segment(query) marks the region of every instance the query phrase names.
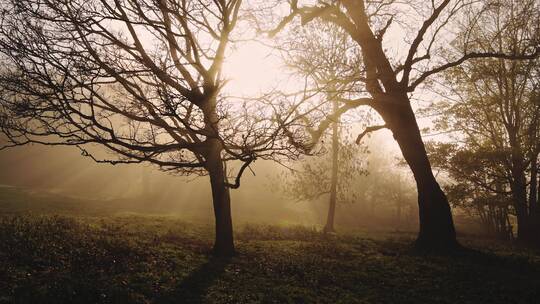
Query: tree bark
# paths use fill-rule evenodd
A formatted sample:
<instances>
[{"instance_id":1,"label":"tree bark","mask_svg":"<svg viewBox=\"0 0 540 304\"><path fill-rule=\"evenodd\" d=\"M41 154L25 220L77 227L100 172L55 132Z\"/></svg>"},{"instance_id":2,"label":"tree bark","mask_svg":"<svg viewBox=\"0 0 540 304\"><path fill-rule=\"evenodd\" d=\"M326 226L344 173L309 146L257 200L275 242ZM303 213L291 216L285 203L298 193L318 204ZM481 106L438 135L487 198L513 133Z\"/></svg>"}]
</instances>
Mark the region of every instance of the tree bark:
<instances>
[{"instance_id":1,"label":"tree bark","mask_svg":"<svg viewBox=\"0 0 540 304\"><path fill-rule=\"evenodd\" d=\"M419 233L415 245L418 249L427 250L452 250L460 247L456 239L456 234L449 204L445 194L440 187L433 174L427 154L415 116L409 101L377 109L392 132L394 137L398 144L405 159L413 173L416 182L418 193L419 218L420 226Z\"/></svg>"},{"instance_id":2,"label":"tree bark","mask_svg":"<svg viewBox=\"0 0 540 304\"><path fill-rule=\"evenodd\" d=\"M209 173L211 185L213 202L213 206L215 218L215 240L213 248L214 255L219 256L229 256L234 255L235 251L233 235L233 231L231 211L231 205L229 188L225 184L225 173L222 159L221 158L221 143L216 139L210 139L209 142L210 147L207 160L207 169Z\"/></svg>"},{"instance_id":3,"label":"tree bark","mask_svg":"<svg viewBox=\"0 0 540 304\"><path fill-rule=\"evenodd\" d=\"M213 205L215 220L215 240L212 253L216 256L231 256L235 254L231 209L230 191L226 184L226 172L221 153L224 148L219 138L219 119L216 108L216 98L213 91L207 93L209 97L202 105L206 127L206 131L210 134L207 138L205 144L205 168L209 174L212 192Z\"/></svg>"},{"instance_id":4,"label":"tree bark","mask_svg":"<svg viewBox=\"0 0 540 304\"><path fill-rule=\"evenodd\" d=\"M538 155L535 155L531 160L530 186L529 187L529 221L531 241L535 244L540 245L540 208L539 204L540 194L540 180L538 174Z\"/></svg>"},{"instance_id":5,"label":"tree bark","mask_svg":"<svg viewBox=\"0 0 540 304\"><path fill-rule=\"evenodd\" d=\"M324 228L324 232L335 232L334 225L335 214L337 195L338 171L339 140L339 129L338 122L334 121L332 127L332 168L331 181L330 194L329 207L326 224ZM336 112L338 106L336 100L333 103L334 108L334 112Z\"/></svg>"},{"instance_id":6,"label":"tree bark","mask_svg":"<svg viewBox=\"0 0 540 304\"><path fill-rule=\"evenodd\" d=\"M525 190L518 186L513 186L512 192L514 203L514 207L516 212L517 226L517 240L527 242L530 236L530 229L528 219L528 213L526 204L526 194Z\"/></svg>"},{"instance_id":7,"label":"tree bark","mask_svg":"<svg viewBox=\"0 0 540 304\"><path fill-rule=\"evenodd\" d=\"M540 176L538 176L537 189L537 194L536 199L537 197L536 204L536 210L535 214L539 217L538 218L540 222Z\"/></svg>"},{"instance_id":8,"label":"tree bark","mask_svg":"<svg viewBox=\"0 0 540 304\"><path fill-rule=\"evenodd\" d=\"M536 216L538 207L537 202L538 204L538 188L537 190L538 184L538 166L537 159L538 155L532 157L531 162L530 184L529 193L529 214L532 216Z\"/></svg>"},{"instance_id":9,"label":"tree bark","mask_svg":"<svg viewBox=\"0 0 540 304\"><path fill-rule=\"evenodd\" d=\"M527 189L525 171L524 159L520 149L515 140L513 134L509 132L510 140L510 144L512 148L511 162L512 164L511 172L512 178L510 184L517 221L517 240L521 242L529 242L533 234L531 231L531 227L529 219L529 213L527 195Z\"/></svg>"},{"instance_id":10,"label":"tree bark","mask_svg":"<svg viewBox=\"0 0 540 304\"><path fill-rule=\"evenodd\" d=\"M536 225L535 230L535 234L539 240L538 239L538 243L540 243L540 176L537 177L538 180L537 187L536 204L534 216Z\"/></svg>"}]
</instances>

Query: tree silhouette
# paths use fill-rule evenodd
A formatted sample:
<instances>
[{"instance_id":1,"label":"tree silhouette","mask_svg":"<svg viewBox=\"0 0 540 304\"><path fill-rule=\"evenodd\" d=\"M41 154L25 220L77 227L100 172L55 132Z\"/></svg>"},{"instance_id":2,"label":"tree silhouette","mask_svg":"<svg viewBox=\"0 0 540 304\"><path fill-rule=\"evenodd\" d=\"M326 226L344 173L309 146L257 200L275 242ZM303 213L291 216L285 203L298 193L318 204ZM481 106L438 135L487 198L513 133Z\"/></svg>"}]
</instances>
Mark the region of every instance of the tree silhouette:
<instances>
[{"instance_id":1,"label":"tree silhouette","mask_svg":"<svg viewBox=\"0 0 540 304\"><path fill-rule=\"evenodd\" d=\"M416 244L420 249L449 249L458 247L451 211L446 196L433 175L411 99L413 93L429 79L446 70L476 58L531 59L537 57L540 52L538 41L531 37L529 46L518 52L514 50L485 50L477 48L471 42L468 35L457 35L450 30L452 24L461 24L471 31L482 31L482 24L477 21L484 12L497 5L497 1L444 0L440 1L374 1L352 0L305 1L291 0L289 4L290 10L268 33L275 35L285 30L289 24L304 26L315 20L333 24L343 29L360 48L363 65L359 70L363 72L362 80L367 94L359 94L354 98L340 98L341 106L337 111L323 119L311 134L311 142L307 146L312 148L335 117L353 108L364 106L374 109L385 123L381 125L368 127L362 134L385 128L390 129L415 177L418 193L420 228ZM385 40L388 32L393 32L392 41ZM452 45L464 45L457 51Z\"/></svg>"},{"instance_id":2,"label":"tree silhouette","mask_svg":"<svg viewBox=\"0 0 540 304\"><path fill-rule=\"evenodd\" d=\"M204 0L117 0L113 1L59 0L4 0L2 4L0 35L0 51L3 68L0 78L0 125L8 140L7 147L32 143L76 146L87 156L100 163L121 164L148 162L172 173L184 175L209 175L212 192L216 231L214 253L221 255L231 255L234 251L229 189L239 187L242 173L256 158L269 159L291 156L288 142L279 140L280 127L261 105L230 99L221 92L226 82L221 74L223 61L233 30L238 22L241 0L216 1ZM232 182L228 182L227 162L241 165Z\"/></svg>"}]
</instances>

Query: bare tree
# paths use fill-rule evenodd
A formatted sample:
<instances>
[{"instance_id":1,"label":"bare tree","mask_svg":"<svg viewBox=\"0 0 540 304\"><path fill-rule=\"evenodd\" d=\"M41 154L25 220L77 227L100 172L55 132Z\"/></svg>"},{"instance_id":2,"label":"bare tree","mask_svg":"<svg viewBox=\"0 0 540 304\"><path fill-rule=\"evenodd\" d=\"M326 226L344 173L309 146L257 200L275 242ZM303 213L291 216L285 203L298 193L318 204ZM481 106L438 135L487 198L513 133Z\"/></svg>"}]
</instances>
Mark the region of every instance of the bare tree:
<instances>
[{"instance_id":1,"label":"bare tree","mask_svg":"<svg viewBox=\"0 0 540 304\"><path fill-rule=\"evenodd\" d=\"M340 98L341 105L338 110L321 121L315 132L311 132L312 142L316 142L335 117L353 108L367 106L375 110L385 122L380 125L368 127L362 134L385 128L390 129L415 177L418 193L420 228L416 246L425 249L445 249L458 247L451 211L446 197L433 174L411 101L412 95L421 85L441 72L476 58L533 59L540 53L538 40L531 39L529 45L520 53L514 50L485 50L476 48L467 35L457 35L451 31L453 22L465 24L470 30L482 31L482 25L477 18L497 2L491 1L453 0L431 1L395 1L333 0L307 1L289 0L289 11L269 33L275 35L285 30L290 23L301 26L317 20L333 24L343 29L360 48L363 65L359 70L364 71L362 79L367 94L360 94L355 98ZM459 52L453 48L452 44L465 45ZM385 39L388 33L393 33L392 41Z\"/></svg>"},{"instance_id":2,"label":"bare tree","mask_svg":"<svg viewBox=\"0 0 540 304\"><path fill-rule=\"evenodd\" d=\"M234 249L229 189L239 188L242 173L256 158L271 159L289 155L289 144L279 145L278 135L280 128L259 104L229 99L221 91L226 82L221 72L225 54L233 30L238 22L241 0L214 1L208 0L3 0L0 30L0 51L3 68L0 78L0 125L8 140L7 147L32 143L76 146L87 156L100 163L121 164L149 162L170 173L209 175L215 216L215 254L231 255ZM235 161L241 165L232 182L228 182L227 163Z\"/></svg>"}]
</instances>

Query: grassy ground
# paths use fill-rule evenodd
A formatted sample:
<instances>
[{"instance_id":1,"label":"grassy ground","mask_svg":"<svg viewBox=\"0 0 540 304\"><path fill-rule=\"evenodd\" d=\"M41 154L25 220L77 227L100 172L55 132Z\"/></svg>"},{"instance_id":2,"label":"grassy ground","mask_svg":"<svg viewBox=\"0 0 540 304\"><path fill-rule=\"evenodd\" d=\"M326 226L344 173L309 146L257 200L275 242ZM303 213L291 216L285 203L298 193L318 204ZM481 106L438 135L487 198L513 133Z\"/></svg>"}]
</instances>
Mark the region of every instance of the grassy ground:
<instances>
[{"instance_id":1,"label":"grassy ground","mask_svg":"<svg viewBox=\"0 0 540 304\"><path fill-rule=\"evenodd\" d=\"M0 303L540 303L540 253L502 243L474 238L461 238L461 242L474 251L452 256L428 256L416 254L409 250L414 234L351 232L325 236L307 227L244 226L236 227L238 256L228 259L216 259L209 255L213 233L212 225L189 222L172 216L106 215L112 211L109 204L86 203L55 196L41 196L12 189L3 189L0 193ZM64 215L52 215L56 210Z\"/></svg>"},{"instance_id":2,"label":"grassy ground","mask_svg":"<svg viewBox=\"0 0 540 304\"><path fill-rule=\"evenodd\" d=\"M169 217L123 216L97 218L45 216L9 216L0 217L0 303L299 303L537 303L540 299L540 255L478 240L463 240L468 246L482 250L455 256L424 256L409 252L410 235L372 238L355 234L326 237L312 230L300 227L244 226L237 234L238 255L230 259L214 259L208 253L211 243L211 226L197 226Z\"/></svg>"}]
</instances>

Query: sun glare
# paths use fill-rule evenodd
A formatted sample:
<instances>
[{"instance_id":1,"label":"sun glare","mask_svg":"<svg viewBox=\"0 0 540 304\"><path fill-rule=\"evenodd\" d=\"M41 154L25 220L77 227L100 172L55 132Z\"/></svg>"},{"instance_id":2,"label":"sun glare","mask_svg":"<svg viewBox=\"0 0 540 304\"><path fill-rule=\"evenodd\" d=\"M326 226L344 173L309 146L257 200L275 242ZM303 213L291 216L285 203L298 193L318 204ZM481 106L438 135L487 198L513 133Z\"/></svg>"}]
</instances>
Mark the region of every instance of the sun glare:
<instances>
[{"instance_id":1,"label":"sun glare","mask_svg":"<svg viewBox=\"0 0 540 304\"><path fill-rule=\"evenodd\" d=\"M236 44L231 51L224 64L224 74L228 82L225 88L228 94L237 95L252 95L269 90L273 87L280 81L279 76L283 74L281 61L275 52L272 54L272 49L260 43L250 41Z\"/></svg>"}]
</instances>

